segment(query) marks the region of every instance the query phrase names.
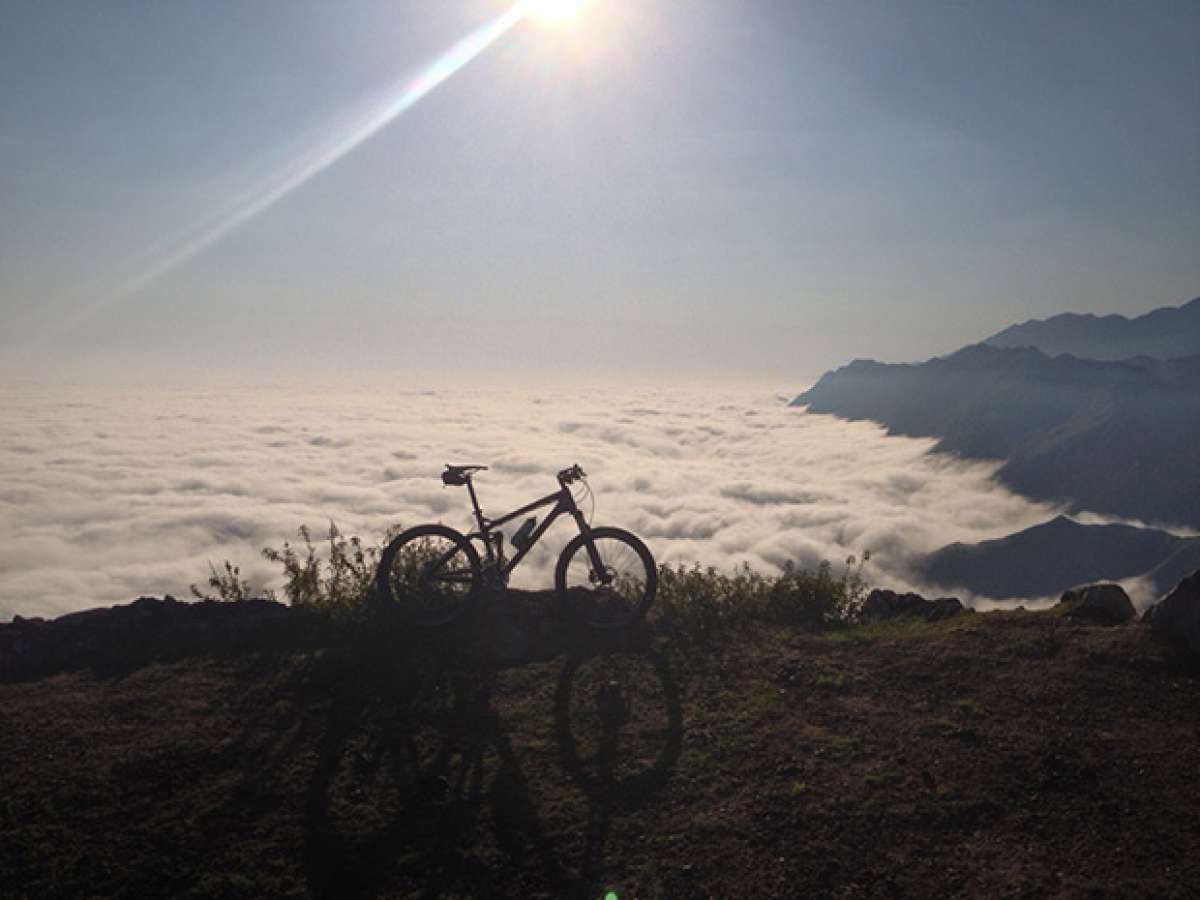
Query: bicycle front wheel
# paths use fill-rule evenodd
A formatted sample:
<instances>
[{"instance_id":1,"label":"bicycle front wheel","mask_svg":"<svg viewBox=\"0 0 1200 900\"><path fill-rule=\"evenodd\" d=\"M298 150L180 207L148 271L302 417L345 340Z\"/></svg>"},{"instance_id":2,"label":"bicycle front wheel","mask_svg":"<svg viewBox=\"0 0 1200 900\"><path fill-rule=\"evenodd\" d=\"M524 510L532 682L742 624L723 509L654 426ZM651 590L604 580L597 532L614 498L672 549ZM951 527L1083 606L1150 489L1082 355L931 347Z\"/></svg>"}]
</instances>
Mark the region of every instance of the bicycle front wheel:
<instances>
[{"instance_id":1,"label":"bicycle front wheel","mask_svg":"<svg viewBox=\"0 0 1200 900\"><path fill-rule=\"evenodd\" d=\"M597 629L613 629L625 627L645 615L654 598L657 587L657 571L652 555L641 540L631 533L618 528L599 526L577 536L564 549L558 561L555 577L556 590L562 603L570 606L584 623ZM589 540L595 551L595 559L588 545Z\"/></svg>"},{"instance_id":2,"label":"bicycle front wheel","mask_svg":"<svg viewBox=\"0 0 1200 900\"><path fill-rule=\"evenodd\" d=\"M376 572L376 591L385 603L399 610L412 623L423 626L443 625L461 616L476 600L481 580L481 565L478 554L465 536L451 528L433 524L417 526L404 531L389 543L382 554Z\"/></svg>"}]
</instances>

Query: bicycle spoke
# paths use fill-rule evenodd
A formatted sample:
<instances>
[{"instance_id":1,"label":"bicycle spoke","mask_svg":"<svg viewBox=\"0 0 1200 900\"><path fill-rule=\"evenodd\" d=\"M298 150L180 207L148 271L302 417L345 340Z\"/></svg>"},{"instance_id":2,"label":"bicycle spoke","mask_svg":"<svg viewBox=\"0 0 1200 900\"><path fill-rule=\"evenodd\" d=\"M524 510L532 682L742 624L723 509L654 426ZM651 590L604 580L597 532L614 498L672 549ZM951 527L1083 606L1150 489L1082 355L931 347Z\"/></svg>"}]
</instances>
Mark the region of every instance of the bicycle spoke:
<instances>
[{"instance_id":1,"label":"bicycle spoke","mask_svg":"<svg viewBox=\"0 0 1200 900\"><path fill-rule=\"evenodd\" d=\"M634 537L616 529L599 529L591 535L596 556L600 564L598 569L586 543L579 543L567 561L563 575L562 589L572 593L571 601L584 621L598 627L621 627L643 611L652 597L652 564L638 552Z\"/></svg>"},{"instance_id":2,"label":"bicycle spoke","mask_svg":"<svg viewBox=\"0 0 1200 900\"><path fill-rule=\"evenodd\" d=\"M427 576L426 580L442 583L470 584L473 580L473 575L469 572L440 574L433 576Z\"/></svg>"},{"instance_id":3,"label":"bicycle spoke","mask_svg":"<svg viewBox=\"0 0 1200 900\"><path fill-rule=\"evenodd\" d=\"M397 538L382 561L379 578L394 602L408 610L417 622L423 624L441 624L457 616L473 596L478 579L478 564L462 536L440 526L421 526Z\"/></svg>"}]
</instances>

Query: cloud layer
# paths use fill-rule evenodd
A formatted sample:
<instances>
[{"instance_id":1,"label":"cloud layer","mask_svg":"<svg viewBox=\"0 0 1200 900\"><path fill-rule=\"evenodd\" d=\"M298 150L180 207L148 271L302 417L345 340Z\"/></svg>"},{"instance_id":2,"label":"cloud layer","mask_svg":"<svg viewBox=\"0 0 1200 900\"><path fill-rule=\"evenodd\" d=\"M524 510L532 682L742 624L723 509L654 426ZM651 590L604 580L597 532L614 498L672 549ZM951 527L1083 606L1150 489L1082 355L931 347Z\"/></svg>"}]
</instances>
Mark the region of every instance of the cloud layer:
<instances>
[{"instance_id":1,"label":"cloud layer","mask_svg":"<svg viewBox=\"0 0 1200 900\"><path fill-rule=\"evenodd\" d=\"M949 542L994 538L1047 519L1058 510L1014 495L990 479L994 466L927 454L932 441L887 437L876 425L840 421L785 406L800 385L730 382L688 387L589 385L549 389L408 389L383 383L344 389L288 386L118 389L94 387L9 387L0 395L6 427L0 441L0 621L19 615L52 615L151 593L187 596L189 584L205 580L209 563L230 559L257 585L278 587L279 571L259 555L262 547L292 539L303 522L319 533L333 519L343 531L376 539L389 525L439 521L464 529L470 524L466 491L442 486L438 475L444 462L490 464L476 482L486 511L495 515L554 490L557 469L579 461L596 494L594 523L624 526L644 537L659 561L696 561L725 568L745 560L766 570L790 559L807 566L872 551L866 574L874 584L918 589L909 570L912 558ZM564 519L518 569L518 584L549 586L554 559L574 528Z\"/></svg>"}]
</instances>

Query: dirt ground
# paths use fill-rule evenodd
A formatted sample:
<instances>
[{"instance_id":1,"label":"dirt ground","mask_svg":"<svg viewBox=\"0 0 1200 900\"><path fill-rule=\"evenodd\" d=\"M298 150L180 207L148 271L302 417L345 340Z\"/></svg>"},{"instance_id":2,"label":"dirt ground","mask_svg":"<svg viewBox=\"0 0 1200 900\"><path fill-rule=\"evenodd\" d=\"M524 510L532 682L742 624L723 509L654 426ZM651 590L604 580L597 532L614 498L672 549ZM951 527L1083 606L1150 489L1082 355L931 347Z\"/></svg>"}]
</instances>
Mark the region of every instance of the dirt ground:
<instances>
[{"instance_id":1,"label":"dirt ground","mask_svg":"<svg viewBox=\"0 0 1200 900\"><path fill-rule=\"evenodd\" d=\"M73 667L0 682L0 897L384 897L735 897L1123 896L1196 897L1200 886L1200 676L1138 623L1112 628L1072 624L1052 611L967 614L938 623L901 620L821 635L761 627L704 648L655 632L602 642L551 629L529 638L536 597L517 620L482 620L460 635L381 634L350 640L341 631L231 652L218 642L124 667Z\"/></svg>"}]
</instances>

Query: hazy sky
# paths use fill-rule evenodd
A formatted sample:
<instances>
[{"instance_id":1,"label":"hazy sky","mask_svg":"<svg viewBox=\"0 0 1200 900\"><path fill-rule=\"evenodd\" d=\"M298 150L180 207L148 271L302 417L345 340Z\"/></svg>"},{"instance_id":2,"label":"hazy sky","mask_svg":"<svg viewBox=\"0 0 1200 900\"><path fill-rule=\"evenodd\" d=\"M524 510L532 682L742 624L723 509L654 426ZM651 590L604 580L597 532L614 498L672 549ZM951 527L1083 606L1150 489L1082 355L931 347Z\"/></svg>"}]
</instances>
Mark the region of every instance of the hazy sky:
<instances>
[{"instance_id":1,"label":"hazy sky","mask_svg":"<svg viewBox=\"0 0 1200 900\"><path fill-rule=\"evenodd\" d=\"M857 356L910 360L949 351L1018 320L1068 310L1135 314L1200 295L1200 4L1160 2L627 2L592 1L565 27L523 21L362 144L252 217L246 211L400 94L452 45L510 8L499 0L399 2L4 0L0 27L0 365L146 372L170 366L275 370L372 367L403 372L531 371L813 374ZM232 218L248 218L196 254L187 242Z\"/></svg>"}]
</instances>

